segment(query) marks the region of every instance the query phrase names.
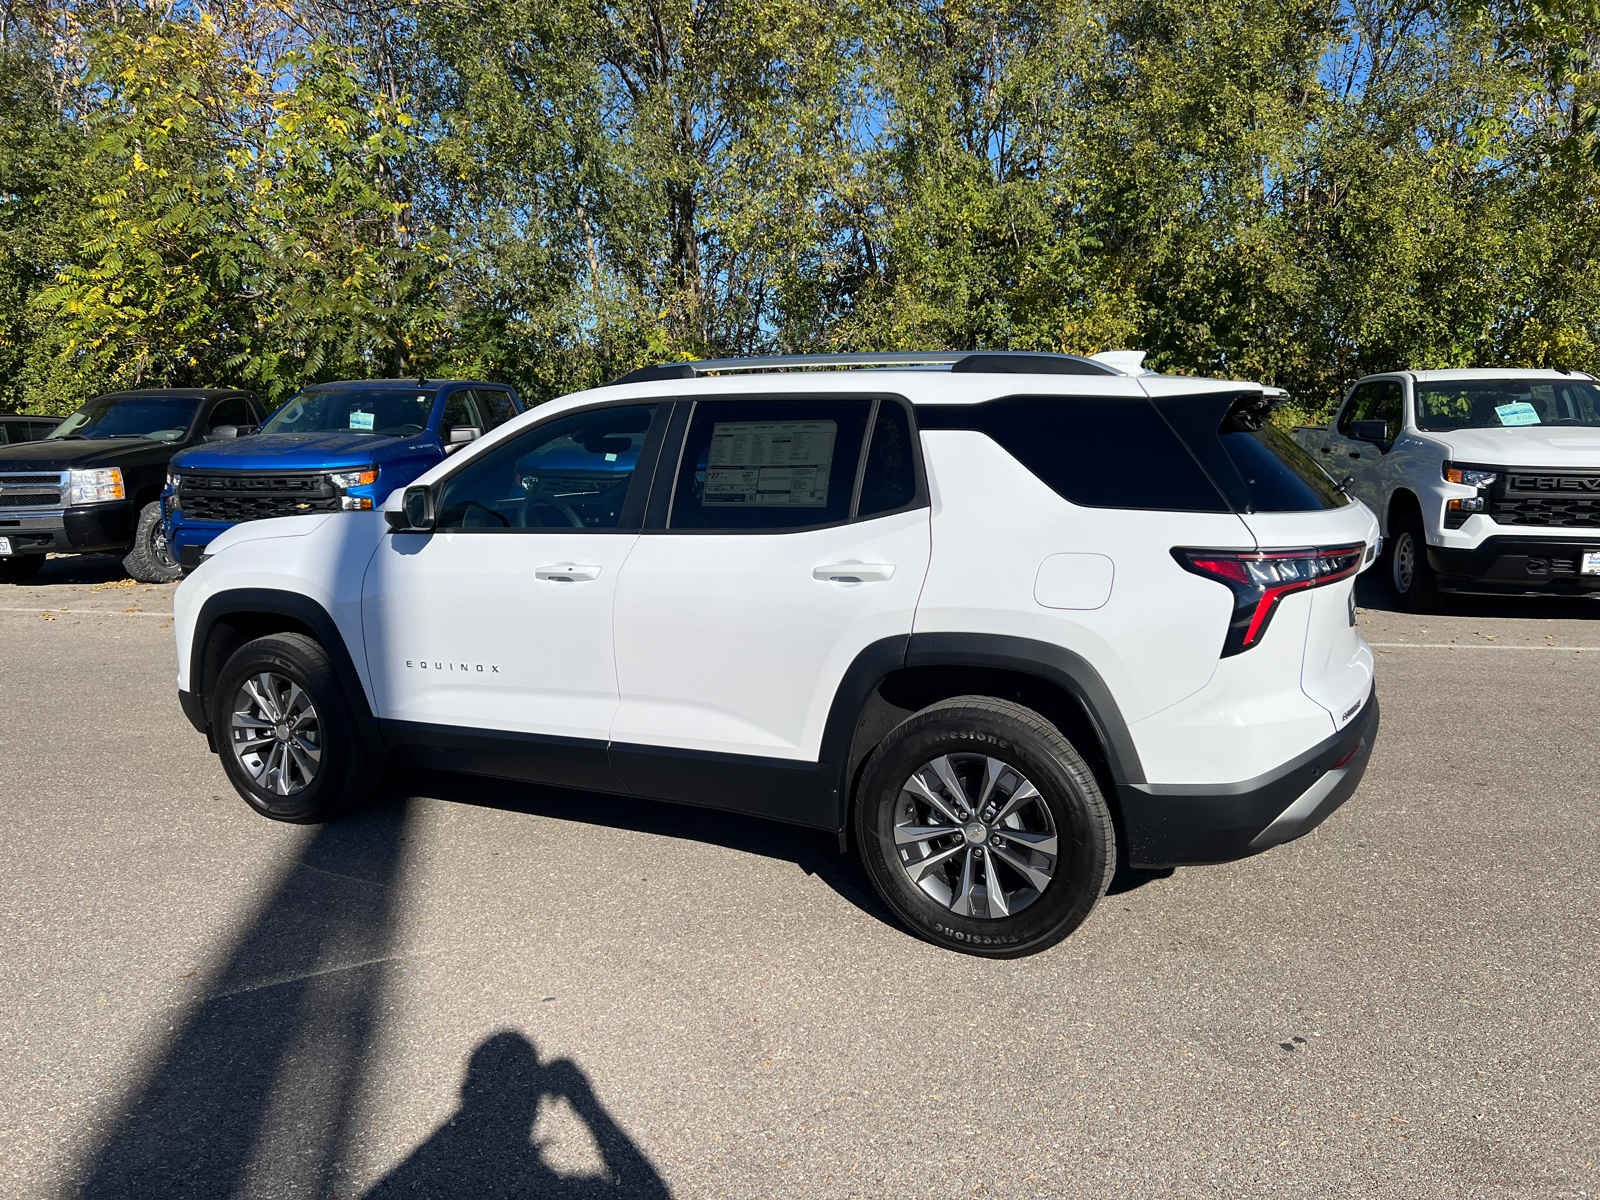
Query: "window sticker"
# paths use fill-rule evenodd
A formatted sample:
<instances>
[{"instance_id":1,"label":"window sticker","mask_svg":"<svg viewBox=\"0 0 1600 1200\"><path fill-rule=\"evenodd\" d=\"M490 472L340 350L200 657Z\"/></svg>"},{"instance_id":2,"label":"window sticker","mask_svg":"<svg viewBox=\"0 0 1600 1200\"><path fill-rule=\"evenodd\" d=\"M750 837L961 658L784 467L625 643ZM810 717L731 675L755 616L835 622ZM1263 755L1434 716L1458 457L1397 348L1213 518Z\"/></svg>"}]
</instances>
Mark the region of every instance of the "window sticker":
<instances>
[{"instance_id":1,"label":"window sticker","mask_svg":"<svg viewBox=\"0 0 1600 1200\"><path fill-rule=\"evenodd\" d=\"M1514 402L1506 405L1497 406L1494 410L1502 426L1536 425L1541 423L1537 411L1532 404L1525 402Z\"/></svg>"},{"instance_id":2,"label":"window sticker","mask_svg":"<svg viewBox=\"0 0 1600 1200\"><path fill-rule=\"evenodd\" d=\"M791 422L717 422L712 429L702 506L747 504L801 507L825 507L837 429L835 420Z\"/></svg>"},{"instance_id":3,"label":"window sticker","mask_svg":"<svg viewBox=\"0 0 1600 1200\"><path fill-rule=\"evenodd\" d=\"M349 415L349 428L354 429L371 431L374 427L374 414L360 411L352 411Z\"/></svg>"}]
</instances>

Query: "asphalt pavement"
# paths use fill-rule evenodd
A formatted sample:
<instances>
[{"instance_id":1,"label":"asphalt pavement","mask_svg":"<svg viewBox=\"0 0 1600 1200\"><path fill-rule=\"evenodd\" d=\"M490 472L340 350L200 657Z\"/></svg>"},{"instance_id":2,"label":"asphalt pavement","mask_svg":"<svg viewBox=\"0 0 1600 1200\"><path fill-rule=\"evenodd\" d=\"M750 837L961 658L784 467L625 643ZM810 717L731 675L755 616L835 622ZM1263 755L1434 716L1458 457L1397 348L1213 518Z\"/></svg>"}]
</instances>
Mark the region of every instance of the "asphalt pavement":
<instances>
[{"instance_id":1,"label":"asphalt pavement","mask_svg":"<svg viewBox=\"0 0 1600 1200\"><path fill-rule=\"evenodd\" d=\"M1424 619L1396 613L1371 578L1361 582L1361 630L1378 651L1384 730L1356 797L1309 837L1232 866L1121 874L1089 923L1053 951L998 963L937 951L900 928L831 837L706 812L445 775L392 776L387 799L351 818L313 829L277 825L250 814L175 704L171 587L125 586L115 561L54 559L36 582L0 590L0 1195L35 1197L1216 1197L1578 1197L1598 1194L1600 831L1595 800L1600 604L1456 601Z\"/></svg>"}]
</instances>

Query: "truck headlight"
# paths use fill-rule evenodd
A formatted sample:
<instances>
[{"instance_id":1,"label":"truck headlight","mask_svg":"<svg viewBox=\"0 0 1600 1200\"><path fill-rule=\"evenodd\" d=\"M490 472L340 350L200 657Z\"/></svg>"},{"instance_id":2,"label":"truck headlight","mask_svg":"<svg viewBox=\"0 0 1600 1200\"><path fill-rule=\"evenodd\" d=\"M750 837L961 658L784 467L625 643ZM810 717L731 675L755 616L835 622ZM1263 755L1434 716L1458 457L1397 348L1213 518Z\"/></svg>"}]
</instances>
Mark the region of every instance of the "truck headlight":
<instances>
[{"instance_id":1,"label":"truck headlight","mask_svg":"<svg viewBox=\"0 0 1600 1200\"><path fill-rule=\"evenodd\" d=\"M372 510L374 506L373 498L366 496L354 496L347 494L349 489L376 484L379 472L375 467L358 471L338 472L328 474L329 481L340 493L340 509L346 511L357 511Z\"/></svg>"},{"instance_id":2,"label":"truck headlight","mask_svg":"<svg viewBox=\"0 0 1600 1200\"><path fill-rule=\"evenodd\" d=\"M1443 471L1445 481L1480 488L1490 486L1498 477L1498 473L1486 470L1461 467L1446 462Z\"/></svg>"},{"instance_id":3,"label":"truck headlight","mask_svg":"<svg viewBox=\"0 0 1600 1200\"><path fill-rule=\"evenodd\" d=\"M74 470L70 472L69 495L69 504L82 504L125 499L124 481L120 468L88 470Z\"/></svg>"}]
</instances>

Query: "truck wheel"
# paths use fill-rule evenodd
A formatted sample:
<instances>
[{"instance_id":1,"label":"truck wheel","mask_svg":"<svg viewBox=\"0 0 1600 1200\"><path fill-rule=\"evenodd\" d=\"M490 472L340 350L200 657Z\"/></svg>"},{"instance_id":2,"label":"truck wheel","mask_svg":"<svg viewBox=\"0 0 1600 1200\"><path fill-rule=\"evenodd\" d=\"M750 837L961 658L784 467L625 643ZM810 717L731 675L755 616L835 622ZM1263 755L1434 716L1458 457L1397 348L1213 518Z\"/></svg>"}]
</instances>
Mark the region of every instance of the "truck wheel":
<instances>
[{"instance_id":1,"label":"truck wheel","mask_svg":"<svg viewBox=\"0 0 1600 1200\"><path fill-rule=\"evenodd\" d=\"M133 547L123 559L123 566L129 576L140 582L153 584L174 582L182 577L181 569L170 553L163 533L161 505L157 500L145 505L140 514Z\"/></svg>"},{"instance_id":2,"label":"truck wheel","mask_svg":"<svg viewBox=\"0 0 1600 1200\"><path fill-rule=\"evenodd\" d=\"M1434 572L1427 562L1427 546L1420 516L1409 511L1400 515L1395 522L1389 552L1389 577L1390 589L1401 609L1410 612L1428 611L1437 601Z\"/></svg>"},{"instance_id":3,"label":"truck wheel","mask_svg":"<svg viewBox=\"0 0 1600 1200\"><path fill-rule=\"evenodd\" d=\"M373 795L381 774L381 763L367 750L340 681L321 645L306 635L283 632L247 642L229 658L220 675L212 705L212 727L221 762L235 789L257 813L277 821L315 824L355 808Z\"/></svg>"},{"instance_id":4,"label":"truck wheel","mask_svg":"<svg viewBox=\"0 0 1600 1200\"><path fill-rule=\"evenodd\" d=\"M42 568L46 556L42 554L11 556L0 559L0 579L7 583L23 583L35 577Z\"/></svg>"},{"instance_id":5,"label":"truck wheel","mask_svg":"<svg viewBox=\"0 0 1600 1200\"><path fill-rule=\"evenodd\" d=\"M939 946L988 958L1020 957L1054 946L1082 923L1108 887L1116 865L1115 837L1109 812L1092 772L1062 734L1029 708L987 697L965 696L935 704L904 721L873 753L863 775L856 806L856 836L865 866L883 898L916 934Z\"/></svg>"}]
</instances>

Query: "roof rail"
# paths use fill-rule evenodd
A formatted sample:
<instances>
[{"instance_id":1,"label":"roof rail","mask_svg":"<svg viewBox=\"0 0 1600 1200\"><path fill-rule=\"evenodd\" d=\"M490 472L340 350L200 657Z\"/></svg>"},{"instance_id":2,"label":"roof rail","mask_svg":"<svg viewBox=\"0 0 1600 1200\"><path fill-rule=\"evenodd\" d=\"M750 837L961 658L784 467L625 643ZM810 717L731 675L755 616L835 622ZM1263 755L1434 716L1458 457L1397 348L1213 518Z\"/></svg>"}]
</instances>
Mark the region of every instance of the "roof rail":
<instances>
[{"instance_id":1,"label":"roof rail","mask_svg":"<svg viewBox=\"0 0 1600 1200\"><path fill-rule=\"evenodd\" d=\"M813 354L736 358L666 363L637 368L607 385L694 378L730 373L842 368L947 367L954 373L1009 374L1054 374L1114 376L1130 374L1109 363L1075 355L1031 352L986 351L978 352L917 352L870 354Z\"/></svg>"}]
</instances>

